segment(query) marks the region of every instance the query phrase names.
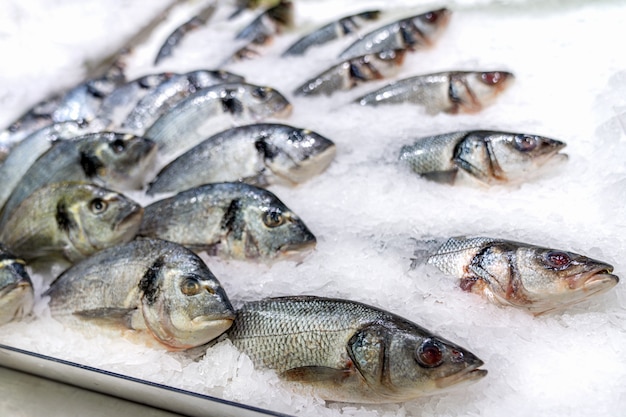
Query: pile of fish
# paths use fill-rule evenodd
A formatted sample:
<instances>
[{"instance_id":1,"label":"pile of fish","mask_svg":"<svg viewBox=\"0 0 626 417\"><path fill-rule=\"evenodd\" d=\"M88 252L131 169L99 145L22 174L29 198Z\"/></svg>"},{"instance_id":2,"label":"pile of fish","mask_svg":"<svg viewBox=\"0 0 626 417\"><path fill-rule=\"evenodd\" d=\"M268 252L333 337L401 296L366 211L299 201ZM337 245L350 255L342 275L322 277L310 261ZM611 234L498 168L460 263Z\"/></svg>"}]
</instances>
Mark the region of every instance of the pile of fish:
<instances>
[{"instance_id":1,"label":"pile of fish","mask_svg":"<svg viewBox=\"0 0 626 417\"><path fill-rule=\"evenodd\" d=\"M292 104L277 88L249 83L241 76L219 69L200 69L185 73L154 73L127 81L119 63L64 93L42 101L0 133L0 208L0 324L27 316L35 300L26 268L57 263L68 267L45 292L53 316L72 326L94 325L133 330L172 351L200 347L226 336L258 366L274 369L287 380L308 384L323 400L378 403L406 401L486 376L482 361L471 352L401 317L354 301L306 296L285 297L249 302L236 312L219 282L197 253L255 262L273 262L290 257L305 260L316 244L316 237L301 218L264 187L274 184L305 187L308 180L323 173L336 157L335 143L312 130L268 120L289 118ZM392 79L391 83L357 99L352 106L418 105L426 118L435 113L474 113L491 104L512 84L513 74L498 69L443 72L393 80L406 54L434 46L451 20L452 11L442 8L378 25L385 12L370 10L340 18L306 35L282 53L286 60L351 33L359 38L338 56L336 65L304 82L292 95L336 95L373 80ZM540 314L555 311L612 288L618 281L609 264L572 253L494 238L461 238L430 244L422 260L459 279L462 290L482 294L494 302ZM534 134L478 130L436 134L400 148L398 161L426 179L453 184L461 179L477 185L518 184L536 177L542 168L564 160L563 142ZM269 5L232 43L245 42L228 61L255 58L272 38L294 28L293 5L289 0ZM211 4L172 33L156 55L155 64L176 58L177 43L190 31L209 22L216 6ZM147 198L160 198L143 207L123 193L140 192ZM233 16L256 4L243 2ZM97 297L82 297L86 289Z\"/></svg>"}]
</instances>

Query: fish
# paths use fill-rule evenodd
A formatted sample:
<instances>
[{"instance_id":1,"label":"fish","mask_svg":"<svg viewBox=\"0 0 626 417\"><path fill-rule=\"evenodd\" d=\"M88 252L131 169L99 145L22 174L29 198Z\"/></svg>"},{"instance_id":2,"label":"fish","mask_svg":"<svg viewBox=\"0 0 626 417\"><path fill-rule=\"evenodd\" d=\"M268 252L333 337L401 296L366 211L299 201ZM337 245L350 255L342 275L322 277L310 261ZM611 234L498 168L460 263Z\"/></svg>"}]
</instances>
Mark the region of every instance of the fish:
<instances>
[{"instance_id":1,"label":"fish","mask_svg":"<svg viewBox=\"0 0 626 417\"><path fill-rule=\"evenodd\" d=\"M567 251L542 247L525 243L486 237L472 237L461 236L448 239L433 253L427 259L427 264L432 265L444 273L460 279L460 287L465 291L482 295L493 303L525 310L535 315L558 311L597 295L607 292L619 282L618 276L612 274L614 267L605 262Z\"/></svg>"},{"instance_id":2,"label":"fish","mask_svg":"<svg viewBox=\"0 0 626 417\"><path fill-rule=\"evenodd\" d=\"M288 100L279 92L270 87L256 85L244 83L227 83L201 89L179 102L168 112L162 116L146 131L145 136L153 140L158 145L160 155L167 155L173 158L183 153L203 140L209 135L219 132L224 125L235 121L243 123L257 122L268 117L286 117L290 114L292 107ZM226 121L222 120L216 116L226 116Z\"/></svg>"},{"instance_id":3,"label":"fish","mask_svg":"<svg viewBox=\"0 0 626 417\"><path fill-rule=\"evenodd\" d=\"M248 9L252 10L261 7L272 7L279 3L282 0L236 0L235 3L236 10L229 16L229 20L233 19L240 15L244 10Z\"/></svg>"},{"instance_id":4,"label":"fish","mask_svg":"<svg viewBox=\"0 0 626 417\"><path fill-rule=\"evenodd\" d=\"M155 66L172 55L174 49L181 41L186 34L195 30L200 27L204 26L213 15L216 7L214 3L210 3L200 10L197 15L188 20L178 27L168 36L163 44L159 49L154 61Z\"/></svg>"},{"instance_id":5,"label":"fish","mask_svg":"<svg viewBox=\"0 0 626 417\"><path fill-rule=\"evenodd\" d=\"M325 95L329 96L338 91L342 91L349 90L363 83L375 80L379 80L391 77L397 74L403 62L405 54L405 50L390 50L377 53L369 54L344 61L332 67L304 83L294 91L294 95L303 95L307 96L316 95Z\"/></svg>"},{"instance_id":6,"label":"fish","mask_svg":"<svg viewBox=\"0 0 626 417\"><path fill-rule=\"evenodd\" d=\"M562 141L532 134L482 130L447 133L418 139L415 143L401 148L399 160L411 167L413 171L424 177L438 182L451 183L457 181L459 172L465 177L485 185L502 184L518 184L533 178L545 167L567 160L567 155L559 152L567 145Z\"/></svg>"},{"instance_id":7,"label":"fish","mask_svg":"<svg viewBox=\"0 0 626 417\"><path fill-rule=\"evenodd\" d=\"M0 244L0 325L8 323L12 321L20 319L30 313L34 304L34 293L31 279L25 267L25 261L13 255L4 245Z\"/></svg>"},{"instance_id":8,"label":"fish","mask_svg":"<svg viewBox=\"0 0 626 417\"><path fill-rule=\"evenodd\" d=\"M76 262L98 251L113 245L130 241L139 229L144 209L137 203L121 194L92 184L75 182L58 182L39 188L23 201L3 224L0 233L0 241L4 243L11 252L27 261L43 258L64 258L71 262Z\"/></svg>"},{"instance_id":9,"label":"fish","mask_svg":"<svg viewBox=\"0 0 626 417\"><path fill-rule=\"evenodd\" d=\"M377 90L356 99L357 104L374 106L386 104L410 103L423 106L428 114L432 115L442 112L453 114L460 113L474 113L478 112L495 101L496 97L512 84L514 77L512 73L504 71L489 71L485 72L463 71L452 71L421 75L393 82Z\"/></svg>"},{"instance_id":10,"label":"fish","mask_svg":"<svg viewBox=\"0 0 626 417\"><path fill-rule=\"evenodd\" d=\"M175 75L142 98L127 114L121 125L125 131L130 131L140 135L157 120L175 106L178 102L201 89L225 83L240 83L244 82L244 77L233 73L221 70L198 70L187 73Z\"/></svg>"},{"instance_id":11,"label":"fish","mask_svg":"<svg viewBox=\"0 0 626 417\"><path fill-rule=\"evenodd\" d=\"M162 239L176 242L198 252L203 251L210 255L229 259L252 260L271 260L279 258L297 257L312 250L317 242L315 237L300 218L286 206L271 192L245 183L217 183L203 185L179 193L175 196L157 201L145 207L145 214L138 235Z\"/></svg>"},{"instance_id":12,"label":"fish","mask_svg":"<svg viewBox=\"0 0 626 417\"><path fill-rule=\"evenodd\" d=\"M378 20L381 14L380 10L369 10L362 12L347 16L327 24L316 30L304 36L299 39L283 52L282 56L296 56L305 54L310 48L319 46L334 40L356 32L365 24L372 21Z\"/></svg>"},{"instance_id":13,"label":"fish","mask_svg":"<svg viewBox=\"0 0 626 417\"><path fill-rule=\"evenodd\" d=\"M4 206L0 218L0 227L6 223L8 217L19 204L37 189L47 184L62 181L77 181L92 182L98 185L110 187L120 190L139 189L143 187L143 178L155 159L156 153L155 143L148 139L128 134L109 132L98 132L65 141L59 141L34 162L17 184Z\"/></svg>"},{"instance_id":14,"label":"fish","mask_svg":"<svg viewBox=\"0 0 626 417\"><path fill-rule=\"evenodd\" d=\"M231 128L210 137L177 158L162 169L148 186L147 195L160 193L175 192L208 183L240 181L261 187L273 184L296 185L306 181L324 171L334 159L336 147L332 141L312 131L282 124L262 123Z\"/></svg>"},{"instance_id":15,"label":"fish","mask_svg":"<svg viewBox=\"0 0 626 417\"><path fill-rule=\"evenodd\" d=\"M434 334L428 330L403 318L383 310L354 301L310 296L291 296L248 302L239 309L234 323L227 333L234 346L249 356L257 368L274 369L282 378L312 388L316 395L327 401L363 403L386 403L407 401L452 387L478 381L486 375L487 371L479 368L485 363L466 349Z\"/></svg>"},{"instance_id":16,"label":"fish","mask_svg":"<svg viewBox=\"0 0 626 417\"><path fill-rule=\"evenodd\" d=\"M219 281L199 257L187 249L175 243L154 239L139 239L103 250L74 265L61 274L44 294L50 297L50 310L53 317L76 328L89 328L94 325L101 329L134 330L135 339L148 344L155 341L168 350L177 351L204 345L220 335L231 326L235 315L233 307Z\"/></svg>"},{"instance_id":17,"label":"fish","mask_svg":"<svg viewBox=\"0 0 626 417\"><path fill-rule=\"evenodd\" d=\"M339 58L345 60L368 54L382 52L387 50L408 49L414 50L432 46L439 36L448 25L452 11L445 8L431 11L399 20L390 24L381 27L361 37L340 53Z\"/></svg>"}]
</instances>

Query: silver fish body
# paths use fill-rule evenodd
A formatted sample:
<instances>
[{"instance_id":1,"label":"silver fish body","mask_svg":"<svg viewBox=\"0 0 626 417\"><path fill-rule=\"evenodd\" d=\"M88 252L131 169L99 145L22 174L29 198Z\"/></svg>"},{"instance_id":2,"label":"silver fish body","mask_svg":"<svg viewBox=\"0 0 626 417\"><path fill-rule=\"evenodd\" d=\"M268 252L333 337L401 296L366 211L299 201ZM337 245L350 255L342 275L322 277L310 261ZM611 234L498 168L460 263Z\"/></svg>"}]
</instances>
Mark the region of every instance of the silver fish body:
<instances>
[{"instance_id":1,"label":"silver fish body","mask_svg":"<svg viewBox=\"0 0 626 417\"><path fill-rule=\"evenodd\" d=\"M497 96L511 84L513 77L512 73L501 71L477 72L455 71L422 75L397 81L361 97L355 101L361 105L370 105L374 106L388 104L412 103L423 106L428 114L444 113L474 113L493 103Z\"/></svg>"},{"instance_id":2,"label":"silver fish body","mask_svg":"<svg viewBox=\"0 0 626 417\"><path fill-rule=\"evenodd\" d=\"M566 251L551 249L513 241L482 237L455 237L448 240L428 258L427 263L433 265L446 274L460 278L460 285L463 290L483 295L494 303L524 309L536 315L559 310L587 299L592 296L606 292L618 283L619 278L612 274L613 267L607 263Z\"/></svg>"},{"instance_id":3,"label":"silver fish body","mask_svg":"<svg viewBox=\"0 0 626 417\"><path fill-rule=\"evenodd\" d=\"M176 75L171 78L160 85L136 103L136 104L127 114L121 125L125 130L129 130L137 134L141 134L159 118L170 110L180 101L201 89L211 87L219 84L243 82L245 80L241 76L221 70L199 70L188 73Z\"/></svg>"},{"instance_id":4,"label":"silver fish body","mask_svg":"<svg viewBox=\"0 0 626 417\"><path fill-rule=\"evenodd\" d=\"M326 25L302 37L289 47L281 56L292 56L303 55L309 48L319 46L334 40L356 32L366 23L377 20L380 16L381 12L378 10L370 10L341 18Z\"/></svg>"},{"instance_id":5,"label":"silver fish body","mask_svg":"<svg viewBox=\"0 0 626 417\"><path fill-rule=\"evenodd\" d=\"M309 386L322 398L329 401L368 403L384 403L405 401L432 394L449 387L478 380L486 375L487 371L478 368L484 363L472 353L403 318L382 310L352 301L305 296L275 298L246 303L237 313L237 317L228 334L234 345L249 356L257 367L274 369L285 379Z\"/></svg>"},{"instance_id":6,"label":"silver fish body","mask_svg":"<svg viewBox=\"0 0 626 417\"><path fill-rule=\"evenodd\" d=\"M32 165L17 184L4 206L0 219L0 225L5 224L8 217L19 204L37 189L47 184L62 181L84 181L121 190L142 188L146 169L153 163L155 157L156 149L154 142L144 138L131 135L108 132L99 132L66 141L57 142Z\"/></svg>"},{"instance_id":7,"label":"silver fish body","mask_svg":"<svg viewBox=\"0 0 626 417\"><path fill-rule=\"evenodd\" d=\"M459 173L485 184L516 184L535 177L544 166L567 159L567 155L559 153L566 145L562 142L557 140L535 135L495 131L463 131L443 134L420 139L413 144L401 148L399 159L410 166L413 171L425 177L436 181L454 183Z\"/></svg>"},{"instance_id":8,"label":"silver fish body","mask_svg":"<svg viewBox=\"0 0 626 417\"><path fill-rule=\"evenodd\" d=\"M234 318L234 311L225 292L217 279L200 258L180 245L155 239L139 239L128 243L103 250L68 269L54 282L45 294L50 296L50 307L53 317L75 326L96 324L121 329L132 329L146 338L142 341L156 340L170 350L181 350L203 345L220 335L230 327Z\"/></svg>"},{"instance_id":9,"label":"silver fish body","mask_svg":"<svg viewBox=\"0 0 626 417\"><path fill-rule=\"evenodd\" d=\"M366 82L388 78L397 74L404 58L405 50L391 50L378 53L370 54L354 58L343 62L332 67L306 82L294 91L294 95L331 95L337 91L342 91L349 90L361 84Z\"/></svg>"},{"instance_id":10,"label":"silver fish body","mask_svg":"<svg viewBox=\"0 0 626 417\"><path fill-rule=\"evenodd\" d=\"M155 141L162 155L175 156L179 155L196 145L208 136L226 128L234 119L238 122L255 122L268 117L286 117L291 111L291 105L284 96L272 88L243 83L228 83L202 89L176 104L170 111L162 116L146 131L145 136Z\"/></svg>"},{"instance_id":11,"label":"silver fish body","mask_svg":"<svg viewBox=\"0 0 626 417\"><path fill-rule=\"evenodd\" d=\"M63 182L48 185L36 190L17 207L13 215L9 216L2 225L0 240L15 254L26 260L45 258L63 257L71 262L75 262L107 247L132 240L140 226L143 210L139 204L116 192L90 184L71 182Z\"/></svg>"},{"instance_id":12,"label":"silver fish body","mask_svg":"<svg viewBox=\"0 0 626 417\"><path fill-rule=\"evenodd\" d=\"M163 168L148 188L148 194L175 192L208 183L231 181L241 181L258 186L265 186L276 183L295 185L305 181L325 170L334 158L337 149L333 142L312 131L281 124L253 124L230 129L212 136L191 149Z\"/></svg>"},{"instance_id":13,"label":"silver fish body","mask_svg":"<svg viewBox=\"0 0 626 417\"><path fill-rule=\"evenodd\" d=\"M200 186L180 193L172 197L158 201L146 207L143 221L138 234L143 236L159 238L179 243L196 251L205 251L209 254L232 259L268 260L302 254L314 248L317 240L300 218L288 208L271 192L243 183L217 183Z\"/></svg>"},{"instance_id":14,"label":"silver fish body","mask_svg":"<svg viewBox=\"0 0 626 417\"><path fill-rule=\"evenodd\" d=\"M0 325L19 319L30 313L34 303L34 297L32 283L29 275L25 268L25 262L11 253L0 243Z\"/></svg>"},{"instance_id":15,"label":"silver fish body","mask_svg":"<svg viewBox=\"0 0 626 417\"><path fill-rule=\"evenodd\" d=\"M342 59L348 59L372 53L382 52L387 50L408 49L414 50L420 48L431 46L448 24L451 13L448 9L443 8L407 18L402 19L377 29L361 37L342 52L338 57Z\"/></svg>"}]
</instances>

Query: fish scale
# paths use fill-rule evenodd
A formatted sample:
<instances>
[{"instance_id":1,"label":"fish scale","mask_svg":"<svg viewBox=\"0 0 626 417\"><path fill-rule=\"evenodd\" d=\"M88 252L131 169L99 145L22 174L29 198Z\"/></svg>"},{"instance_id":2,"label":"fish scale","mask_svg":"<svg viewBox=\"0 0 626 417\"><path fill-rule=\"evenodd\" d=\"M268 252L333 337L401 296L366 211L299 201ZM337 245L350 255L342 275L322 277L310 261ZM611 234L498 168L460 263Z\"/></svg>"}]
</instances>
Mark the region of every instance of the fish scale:
<instances>
[{"instance_id":1,"label":"fish scale","mask_svg":"<svg viewBox=\"0 0 626 417\"><path fill-rule=\"evenodd\" d=\"M447 274L459 277L465 275L467 266L480 250L490 243L498 242L499 240L490 238L478 237L469 239L461 237L454 237L449 239L438 249L436 253L428 258L427 263L435 266L443 272Z\"/></svg>"}]
</instances>

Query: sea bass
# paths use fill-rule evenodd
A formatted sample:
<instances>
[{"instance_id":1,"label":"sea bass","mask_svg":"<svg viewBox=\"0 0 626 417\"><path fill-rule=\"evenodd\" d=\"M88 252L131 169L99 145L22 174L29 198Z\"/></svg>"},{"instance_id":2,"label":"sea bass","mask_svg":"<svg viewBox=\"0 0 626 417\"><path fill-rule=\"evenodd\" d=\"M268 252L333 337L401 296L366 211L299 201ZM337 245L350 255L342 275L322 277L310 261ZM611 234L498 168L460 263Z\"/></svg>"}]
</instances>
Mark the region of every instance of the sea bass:
<instances>
[{"instance_id":1,"label":"sea bass","mask_svg":"<svg viewBox=\"0 0 626 417\"><path fill-rule=\"evenodd\" d=\"M276 183L295 185L305 181L325 170L334 158L337 149L333 142L312 131L281 124L253 124L230 129L212 136L191 149L163 168L148 188L148 194L175 192L208 183L231 181L241 181L261 187Z\"/></svg>"},{"instance_id":2,"label":"sea bass","mask_svg":"<svg viewBox=\"0 0 626 417\"><path fill-rule=\"evenodd\" d=\"M117 190L137 189L142 187L145 173L148 167L153 163L156 151L155 143L144 138L131 135L108 132L99 132L70 140L57 142L32 165L17 184L3 209L0 219L0 225L5 224L8 217L21 202L37 189L47 184L62 181L77 181L92 182L98 185L111 187Z\"/></svg>"},{"instance_id":3,"label":"sea bass","mask_svg":"<svg viewBox=\"0 0 626 417\"><path fill-rule=\"evenodd\" d=\"M268 260L302 254L314 248L317 240L299 217L288 208L272 192L243 183L217 183L204 185L180 193L170 198L158 201L146 207L144 218L138 235L159 238L179 243L196 251L205 251L209 254L234 259Z\"/></svg>"},{"instance_id":4,"label":"sea bass","mask_svg":"<svg viewBox=\"0 0 626 417\"><path fill-rule=\"evenodd\" d=\"M559 152L567 145L560 141L536 135L491 131L466 131L443 134L420 139L412 145L402 147L399 159L410 166L414 172L435 181L453 183L459 173L485 184L516 184L536 176L543 166L566 160L568 156Z\"/></svg>"},{"instance_id":5,"label":"sea bass","mask_svg":"<svg viewBox=\"0 0 626 417\"><path fill-rule=\"evenodd\" d=\"M440 112L453 113L476 113L492 103L500 93L504 91L513 81L513 74L503 71L475 72L453 71L422 75L397 81L361 97L355 101L361 105L375 105L406 103L416 104L424 107L427 113L432 115Z\"/></svg>"},{"instance_id":6,"label":"sea bass","mask_svg":"<svg viewBox=\"0 0 626 417\"><path fill-rule=\"evenodd\" d=\"M390 50L378 53L370 54L350 59L332 67L306 82L294 91L294 95L330 95L337 91L345 90L349 90L361 84L366 82L388 78L397 74L404 60L405 50Z\"/></svg>"},{"instance_id":7,"label":"sea bass","mask_svg":"<svg viewBox=\"0 0 626 417\"><path fill-rule=\"evenodd\" d=\"M181 350L203 345L220 335L230 327L234 318L234 311L226 294L217 279L200 258L180 245L155 239L141 239L103 250L68 269L55 281L44 295L50 296L50 307L52 316L75 326L97 324L122 329L134 329L145 341L156 340L170 350Z\"/></svg>"},{"instance_id":8,"label":"sea bass","mask_svg":"<svg viewBox=\"0 0 626 417\"><path fill-rule=\"evenodd\" d=\"M176 104L170 111L162 116L147 130L145 135L157 143L160 154L174 157L181 154L199 143L209 135L214 134L231 124L234 120L241 123L255 122L268 117L287 117L291 111L291 105L284 96L272 88L243 83L228 83L202 89Z\"/></svg>"},{"instance_id":9,"label":"sea bass","mask_svg":"<svg viewBox=\"0 0 626 417\"><path fill-rule=\"evenodd\" d=\"M289 47L281 56L288 56L303 55L309 48L319 46L323 44L356 32L366 23L377 20L380 16L381 12L378 10L370 10L341 18L326 25L302 37Z\"/></svg>"},{"instance_id":10,"label":"sea bass","mask_svg":"<svg viewBox=\"0 0 626 417\"><path fill-rule=\"evenodd\" d=\"M377 29L361 37L342 52L338 57L342 59L348 59L368 54L381 52L389 50L408 49L414 50L420 48L432 46L443 30L447 27L451 13L448 9L443 8L437 10L431 11L418 15L402 19Z\"/></svg>"},{"instance_id":11,"label":"sea bass","mask_svg":"<svg viewBox=\"0 0 626 417\"><path fill-rule=\"evenodd\" d=\"M480 368L484 363L472 353L403 318L379 309L351 301L308 296L275 298L246 303L237 313L237 317L228 334L234 345L249 356L257 367L274 369L285 379L312 387L317 395L328 401L367 403L383 403L407 401L454 386L479 380L488 373Z\"/></svg>"},{"instance_id":12,"label":"sea bass","mask_svg":"<svg viewBox=\"0 0 626 417\"><path fill-rule=\"evenodd\" d=\"M22 317L30 313L34 303L34 297L32 283L29 275L25 268L25 261L16 257L9 252L6 247L0 244L0 325L1 325Z\"/></svg>"},{"instance_id":13,"label":"sea bass","mask_svg":"<svg viewBox=\"0 0 626 417\"><path fill-rule=\"evenodd\" d=\"M524 243L483 237L455 237L449 239L433 254L428 258L427 263L433 265L446 274L460 278L460 285L463 290L483 295L494 303L525 309L536 315L559 310L587 299L592 296L606 292L618 283L619 278L612 274L613 267L607 263L566 251L544 248Z\"/></svg>"},{"instance_id":14,"label":"sea bass","mask_svg":"<svg viewBox=\"0 0 626 417\"><path fill-rule=\"evenodd\" d=\"M18 206L13 215L8 217L1 227L0 240L15 254L26 260L30 260L45 257L63 257L71 262L75 262L99 250L113 245L130 241L135 235L140 226L143 210L139 204L116 192L90 184L70 182L50 184L35 191Z\"/></svg>"}]
</instances>

